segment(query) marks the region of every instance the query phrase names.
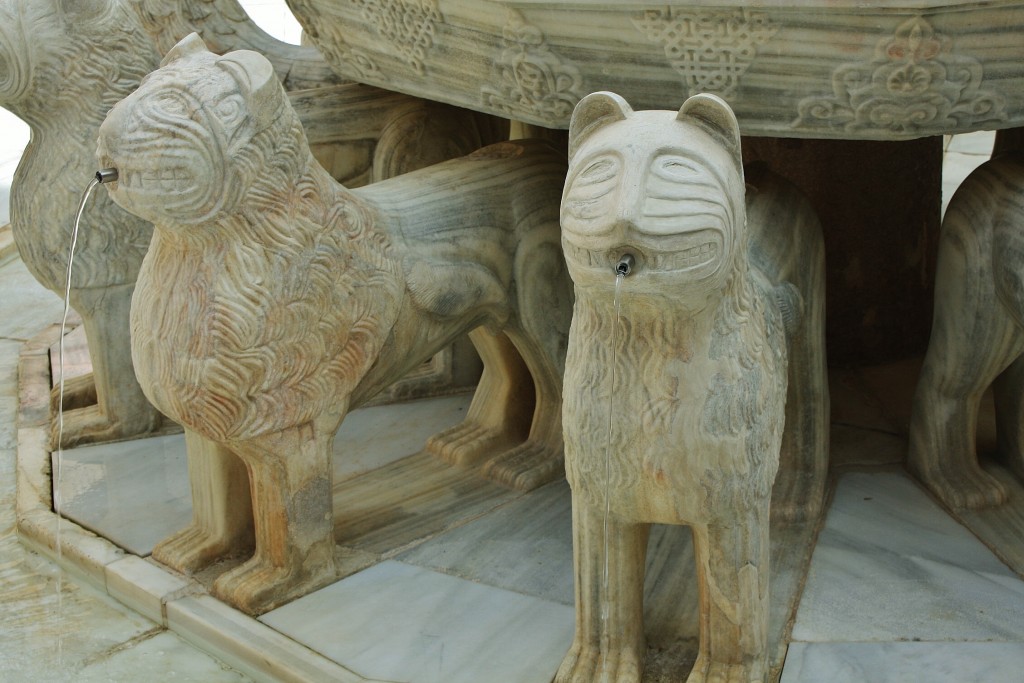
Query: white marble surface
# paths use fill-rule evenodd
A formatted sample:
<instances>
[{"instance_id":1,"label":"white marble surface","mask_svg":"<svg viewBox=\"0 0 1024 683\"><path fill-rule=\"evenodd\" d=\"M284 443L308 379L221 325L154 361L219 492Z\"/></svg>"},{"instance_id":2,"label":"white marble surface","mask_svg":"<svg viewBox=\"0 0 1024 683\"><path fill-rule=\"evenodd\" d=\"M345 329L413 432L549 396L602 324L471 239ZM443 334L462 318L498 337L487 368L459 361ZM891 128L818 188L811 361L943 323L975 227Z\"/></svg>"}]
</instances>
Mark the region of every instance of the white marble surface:
<instances>
[{"instance_id":1,"label":"white marble surface","mask_svg":"<svg viewBox=\"0 0 1024 683\"><path fill-rule=\"evenodd\" d=\"M136 555L147 556L161 539L187 524L192 515L184 438L181 434L107 444L85 446L61 452L60 480L61 506L67 517L107 538ZM335 440L334 476L336 483L419 452L430 435L455 423L463 417L471 399L469 393L386 406L377 406L353 411L346 419ZM6 434L0 426L0 448Z\"/></svg>"},{"instance_id":2,"label":"white marble surface","mask_svg":"<svg viewBox=\"0 0 1024 683\"><path fill-rule=\"evenodd\" d=\"M471 523L464 525L423 543L398 557L400 561L467 579L569 605L573 604L571 493L565 481L551 483L524 496Z\"/></svg>"},{"instance_id":3,"label":"white marble surface","mask_svg":"<svg viewBox=\"0 0 1024 683\"><path fill-rule=\"evenodd\" d=\"M128 649L115 651L108 657L91 662L75 675L74 683L108 683L120 681L139 681L141 671L160 672L154 677L147 676L149 680L170 683L242 683L251 679L210 657L201 654L175 634L165 631L145 639Z\"/></svg>"},{"instance_id":4,"label":"white marble surface","mask_svg":"<svg viewBox=\"0 0 1024 683\"><path fill-rule=\"evenodd\" d=\"M945 514L912 480L900 473L851 473L840 477L837 492L815 550L793 633L793 640L818 642L919 640L926 641L1024 641L1024 582L1007 568L979 540Z\"/></svg>"},{"instance_id":5,"label":"white marble surface","mask_svg":"<svg viewBox=\"0 0 1024 683\"><path fill-rule=\"evenodd\" d=\"M191 518L191 507L184 439L183 434L83 447L62 451L58 470L57 453L53 454L54 472L59 472L60 505L66 516L79 524L96 532L136 555L146 556L160 539L187 525Z\"/></svg>"},{"instance_id":6,"label":"white marble surface","mask_svg":"<svg viewBox=\"0 0 1024 683\"><path fill-rule=\"evenodd\" d=\"M786 665L780 683L1014 683L1024 680L1024 643L948 643L894 642L890 643L794 643L790 647Z\"/></svg>"},{"instance_id":7,"label":"white marble surface","mask_svg":"<svg viewBox=\"0 0 1024 683\"><path fill-rule=\"evenodd\" d=\"M573 608L393 561L386 561L261 617L261 621L330 658L362 676L379 680L429 683L549 683L570 643L573 631Z\"/></svg>"}]
</instances>

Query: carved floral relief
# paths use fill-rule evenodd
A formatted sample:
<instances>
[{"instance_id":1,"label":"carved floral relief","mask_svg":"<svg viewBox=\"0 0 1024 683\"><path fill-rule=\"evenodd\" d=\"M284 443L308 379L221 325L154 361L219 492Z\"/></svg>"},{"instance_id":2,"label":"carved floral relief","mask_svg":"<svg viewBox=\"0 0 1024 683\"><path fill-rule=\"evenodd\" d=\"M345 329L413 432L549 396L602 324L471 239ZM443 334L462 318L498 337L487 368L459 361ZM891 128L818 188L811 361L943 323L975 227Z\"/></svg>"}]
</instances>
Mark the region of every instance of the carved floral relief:
<instances>
[{"instance_id":1,"label":"carved floral relief","mask_svg":"<svg viewBox=\"0 0 1024 683\"><path fill-rule=\"evenodd\" d=\"M832 75L833 95L806 98L799 105L799 116L793 126L841 127L848 131L877 127L899 133L913 133L934 128L970 125L1006 119L1003 98L993 90L982 88L983 70L981 62L971 57L953 54L950 39L940 34L922 17L915 17L902 23L892 36L878 42L872 61L843 64Z\"/></svg>"},{"instance_id":2,"label":"carved floral relief","mask_svg":"<svg viewBox=\"0 0 1024 683\"><path fill-rule=\"evenodd\" d=\"M538 28L528 23L519 12L509 10L506 24L503 30L504 47L496 63L498 86L482 88L482 99L485 104L513 117L525 113L532 117L540 116L547 119L568 119L574 106L582 97L582 78L578 69L549 49L543 34Z\"/></svg>"},{"instance_id":3,"label":"carved floral relief","mask_svg":"<svg viewBox=\"0 0 1024 683\"><path fill-rule=\"evenodd\" d=\"M663 47L666 57L673 68L682 78L689 93L711 92L727 98L735 93L741 77L746 73L756 56L757 47L767 42L778 30L779 26L771 22L766 13L743 10L706 11L683 13L668 8L646 10L633 20L633 25L651 41Z\"/></svg>"}]
</instances>

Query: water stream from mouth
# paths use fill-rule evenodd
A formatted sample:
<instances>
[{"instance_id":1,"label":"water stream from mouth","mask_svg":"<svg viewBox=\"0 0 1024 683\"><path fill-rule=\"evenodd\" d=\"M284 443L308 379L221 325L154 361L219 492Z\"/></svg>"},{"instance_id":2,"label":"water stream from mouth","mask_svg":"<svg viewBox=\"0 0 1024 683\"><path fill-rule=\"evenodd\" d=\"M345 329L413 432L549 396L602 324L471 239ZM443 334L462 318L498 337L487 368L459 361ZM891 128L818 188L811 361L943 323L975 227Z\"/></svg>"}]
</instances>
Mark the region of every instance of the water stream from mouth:
<instances>
[{"instance_id":1,"label":"water stream from mouth","mask_svg":"<svg viewBox=\"0 0 1024 683\"><path fill-rule=\"evenodd\" d=\"M97 174L90 182L83 195L74 221L68 258L64 294L64 303L58 343L58 397L57 418L58 422L56 452L53 467L52 499L56 518L55 541L58 567L56 583L58 602L58 624L62 624L63 610L63 583L61 530L62 510L61 492L62 488L62 446L64 426L64 393L65 389L64 368L64 348L66 329L70 308L70 297L73 262L78 239L81 219L88 200L95 187L102 182ZM58 666L63 670L63 629L58 628L57 643Z\"/></svg>"},{"instance_id":2,"label":"water stream from mouth","mask_svg":"<svg viewBox=\"0 0 1024 683\"><path fill-rule=\"evenodd\" d=\"M612 345L606 438L605 445L604 480L603 547L603 564L600 596L600 616L602 627L602 639L610 637L608 630L611 600L609 593L610 582L609 535L611 496L610 484L613 422L617 357L617 350L621 305L620 296L622 283L628 271L618 269L616 273L616 278L613 303L615 315L611 341Z\"/></svg>"}]
</instances>

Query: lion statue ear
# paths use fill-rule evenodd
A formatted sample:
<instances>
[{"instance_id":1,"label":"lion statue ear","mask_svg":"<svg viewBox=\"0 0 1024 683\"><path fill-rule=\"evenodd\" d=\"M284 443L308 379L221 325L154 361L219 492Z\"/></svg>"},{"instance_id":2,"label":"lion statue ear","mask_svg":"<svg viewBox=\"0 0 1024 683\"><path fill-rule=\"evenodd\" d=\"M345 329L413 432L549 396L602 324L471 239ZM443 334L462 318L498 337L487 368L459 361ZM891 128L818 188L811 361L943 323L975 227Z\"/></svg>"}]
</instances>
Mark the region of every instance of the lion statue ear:
<instances>
[{"instance_id":1,"label":"lion statue ear","mask_svg":"<svg viewBox=\"0 0 1024 683\"><path fill-rule=\"evenodd\" d=\"M576 106L571 117L569 132L569 158L573 157L585 139L598 130L609 124L624 120L634 112L629 104L619 95L609 92L595 92L583 98Z\"/></svg>"},{"instance_id":2,"label":"lion statue ear","mask_svg":"<svg viewBox=\"0 0 1024 683\"><path fill-rule=\"evenodd\" d=\"M159 65L163 67L189 56L201 53L209 52L206 45L200 36L196 32L192 32L180 41L172 48L167 53Z\"/></svg>"},{"instance_id":3,"label":"lion statue ear","mask_svg":"<svg viewBox=\"0 0 1024 683\"><path fill-rule=\"evenodd\" d=\"M266 123L275 118L279 110L281 85L271 63L262 55L256 52L247 50L239 50L228 53L217 59L216 63L218 67L228 72L233 77L257 121Z\"/></svg>"},{"instance_id":4,"label":"lion statue ear","mask_svg":"<svg viewBox=\"0 0 1024 683\"><path fill-rule=\"evenodd\" d=\"M726 148L736 161L738 167L742 169L741 137L738 121L731 107L719 97L711 94L697 94L687 99L680 109L676 120L693 122L724 144Z\"/></svg>"}]
</instances>

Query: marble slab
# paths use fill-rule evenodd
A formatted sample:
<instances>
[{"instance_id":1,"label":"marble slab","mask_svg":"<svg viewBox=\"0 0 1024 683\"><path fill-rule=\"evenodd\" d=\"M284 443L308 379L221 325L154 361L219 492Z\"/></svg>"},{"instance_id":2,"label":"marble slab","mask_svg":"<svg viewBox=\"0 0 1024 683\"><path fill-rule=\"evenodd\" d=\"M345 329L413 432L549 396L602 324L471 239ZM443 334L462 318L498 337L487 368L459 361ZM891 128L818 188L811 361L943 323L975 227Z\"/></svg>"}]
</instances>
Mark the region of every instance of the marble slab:
<instances>
[{"instance_id":1,"label":"marble slab","mask_svg":"<svg viewBox=\"0 0 1024 683\"><path fill-rule=\"evenodd\" d=\"M55 487L60 493L61 509L66 517L99 534L136 555L146 556L160 539L187 525L191 518L191 502L188 479L184 435L168 436L81 447L62 451L58 469L57 454L53 454L53 471L60 474Z\"/></svg>"},{"instance_id":2,"label":"marble slab","mask_svg":"<svg viewBox=\"0 0 1024 683\"><path fill-rule=\"evenodd\" d=\"M0 636L0 680L13 683L45 681L77 681L76 672L88 663L90 652L107 652L127 642L153 632L157 627L153 622L105 598L89 587L62 575L57 567L38 556L25 551L14 534L7 532L0 539Z\"/></svg>"},{"instance_id":3,"label":"marble slab","mask_svg":"<svg viewBox=\"0 0 1024 683\"><path fill-rule=\"evenodd\" d=\"M0 318L0 337L24 340L31 338L50 321L60 321L63 311L63 303L60 297L42 287L33 277L19 259L4 265L3 289L4 299L3 314Z\"/></svg>"},{"instance_id":4,"label":"marble slab","mask_svg":"<svg viewBox=\"0 0 1024 683\"><path fill-rule=\"evenodd\" d=\"M793 632L794 640L816 642L913 640L936 641L1024 641L1024 582L1004 565L978 539L943 512L909 477L900 473L852 473L842 476L824 527L819 536Z\"/></svg>"},{"instance_id":5,"label":"marble slab","mask_svg":"<svg viewBox=\"0 0 1024 683\"><path fill-rule=\"evenodd\" d=\"M926 681L930 683L1012 683L1021 681L1024 668L1024 643L950 643L895 642L891 643L793 643L780 683L865 683L905 683L909 681Z\"/></svg>"},{"instance_id":6,"label":"marble slab","mask_svg":"<svg viewBox=\"0 0 1024 683\"><path fill-rule=\"evenodd\" d=\"M572 607L484 585L393 561L387 561L260 617L261 621L362 676L380 680L431 683L549 683L572 640L574 617Z\"/></svg>"},{"instance_id":7,"label":"marble slab","mask_svg":"<svg viewBox=\"0 0 1024 683\"><path fill-rule=\"evenodd\" d=\"M248 683L250 678L229 668L216 659L190 646L177 635L166 631L119 650L110 655L91 662L77 672L74 679L76 683L109 683L113 681L124 681L139 680L141 670L160 675L160 680L202 683Z\"/></svg>"},{"instance_id":8,"label":"marble slab","mask_svg":"<svg viewBox=\"0 0 1024 683\"><path fill-rule=\"evenodd\" d=\"M397 558L402 561L494 586L573 606L573 563L571 533L571 494L566 482L556 482L530 493L474 521L425 542ZM691 666L697 655L698 622L695 565L690 529L684 526L654 525L649 539L644 597L645 625L649 647L644 681L674 681ZM775 677L782 668L788 641L788 631L809 560L816 523L774 523L771 530L772 555L771 604L769 631L770 663Z\"/></svg>"},{"instance_id":9,"label":"marble slab","mask_svg":"<svg viewBox=\"0 0 1024 683\"><path fill-rule=\"evenodd\" d=\"M137 555L146 557L158 541L187 524L192 517L184 436L179 434L153 438L86 446L62 451L58 487L65 516ZM335 479L340 485L372 469L379 469L418 451L430 435L453 424L463 417L471 396L458 395L388 406L378 406L355 411L346 419L335 440ZM440 463L426 463L444 477L461 480L473 475L454 471ZM365 504L366 498L358 489L349 496L355 504ZM488 485L482 491L495 490L503 495L504 489ZM343 494L338 505L346 506L347 497ZM414 497L407 492L397 495Z\"/></svg>"}]
</instances>

